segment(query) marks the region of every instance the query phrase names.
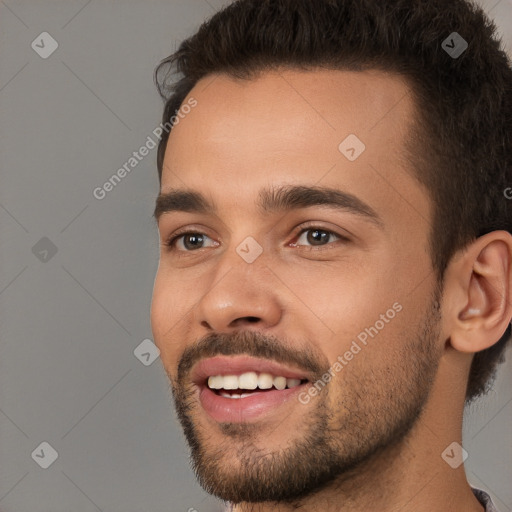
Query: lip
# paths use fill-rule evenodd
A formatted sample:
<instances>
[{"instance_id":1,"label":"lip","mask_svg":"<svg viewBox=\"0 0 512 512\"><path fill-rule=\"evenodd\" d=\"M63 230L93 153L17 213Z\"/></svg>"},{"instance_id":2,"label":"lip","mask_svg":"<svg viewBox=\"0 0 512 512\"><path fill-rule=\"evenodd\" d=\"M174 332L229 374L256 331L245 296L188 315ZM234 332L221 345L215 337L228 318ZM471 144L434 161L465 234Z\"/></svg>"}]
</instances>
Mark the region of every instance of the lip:
<instances>
[{"instance_id":1,"label":"lip","mask_svg":"<svg viewBox=\"0 0 512 512\"><path fill-rule=\"evenodd\" d=\"M192 371L192 380L199 390L199 400L206 413L217 422L234 422L239 423L257 420L274 412L281 406L295 399L297 405L301 404L297 397L310 383L310 377L308 373L282 365L273 361L246 356L216 356L216 357L203 360L196 364ZM207 380L209 376L218 375L239 375L249 371L254 371L258 373L269 373L275 376L282 376L287 378L304 379L309 381L294 387L281 390L255 391L252 396L236 399L228 398L218 395L208 387Z\"/></svg>"},{"instance_id":2,"label":"lip","mask_svg":"<svg viewBox=\"0 0 512 512\"><path fill-rule=\"evenodd\" d=\"M227 422L242 423L256 420L275 412L278 407L288 402L295 401L298 406L300 404L297 395L310 383L305 383L295 387L282 390L271 390L259 392L244 398L235 399L223 397L217 394L206 385L200 386L199 399L204 410L217 422Z\"/></svg>"}]
</instances>

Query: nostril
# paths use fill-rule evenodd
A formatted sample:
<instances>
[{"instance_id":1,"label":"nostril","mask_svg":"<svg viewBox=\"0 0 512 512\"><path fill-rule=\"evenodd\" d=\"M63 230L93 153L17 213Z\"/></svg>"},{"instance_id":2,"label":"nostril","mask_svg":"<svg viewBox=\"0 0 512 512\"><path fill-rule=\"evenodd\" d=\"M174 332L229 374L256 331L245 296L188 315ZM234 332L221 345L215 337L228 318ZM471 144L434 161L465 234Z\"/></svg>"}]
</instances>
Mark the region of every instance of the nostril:
<instances>
[{"instance_id":1,"label":"nostril","mask_svg":"<svg viewBox=\"0 0 512 512\"><path fill-rule=\"evenodd\" d=\"M258 317L248 316L250 317L246 317L249 322L254 323L259 321L259 318Z\"/></svg>"}]
</instances>

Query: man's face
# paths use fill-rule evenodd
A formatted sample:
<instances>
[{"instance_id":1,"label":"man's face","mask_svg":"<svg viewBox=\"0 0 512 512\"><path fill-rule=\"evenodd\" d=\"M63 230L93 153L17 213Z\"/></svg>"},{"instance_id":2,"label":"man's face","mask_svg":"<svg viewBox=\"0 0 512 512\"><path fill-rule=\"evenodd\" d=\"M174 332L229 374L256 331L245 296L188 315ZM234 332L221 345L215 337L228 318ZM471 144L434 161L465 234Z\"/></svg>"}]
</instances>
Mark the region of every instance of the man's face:
<instances>
[{"instance_id":1,"label":"man's face","mask_svg":"<svg viewBox=\"0 0 512 512\"><path fill-rule=\"evenodd\" d=\"M228 501L289 501L311 493L365 463L385 447L397 445L410 430L427 400L441 355L440 330L435 278L429 254L428 237L432 208L426 192L414 178L404 155L404 138L415 113L408 88L397 78L377 72L289 71L265 74L251 81L236 81L226 76L210 76L198 83L189 96L198 103L172 130L166 150L161 188L163 194L180 189L202 194L216 211L187 211L169 211L158 218L161 241L180 235L172 247L162 246L151 311L153 334L171 383L178 415L192 450L193 464L200 482L210 492ZM309 192L306 199L294 195L281 209L271 199L282 198L294 187L320 187L346 194L344 208L319 203L326 197ZM268 381L270 372L272 389L228 390L231 385L248 388ZM210 390L206 379L215 375L231 376L212 380L224 389Z\"/></svg>"}]
</instances>

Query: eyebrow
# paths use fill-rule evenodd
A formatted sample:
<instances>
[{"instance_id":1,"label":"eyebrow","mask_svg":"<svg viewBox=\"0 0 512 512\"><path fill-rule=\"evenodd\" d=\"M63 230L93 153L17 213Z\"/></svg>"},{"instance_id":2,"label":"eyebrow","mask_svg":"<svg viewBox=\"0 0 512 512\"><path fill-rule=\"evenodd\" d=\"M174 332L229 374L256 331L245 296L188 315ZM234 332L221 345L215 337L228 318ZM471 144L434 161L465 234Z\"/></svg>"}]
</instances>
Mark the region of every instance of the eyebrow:
<instances>
[{"instance_id":1,"label":"eyebrow","mask_svg":"<svg viewBox=\"0 0 512 512\"><path fill-rule=\"evenodd\" d=\"M373 208L354 195L334 188L319 186L288 186L264 188L260 190L257 203L257 208L261 214L267 214L294 210L316 206L320 206L350 212L372 222L382 229L384 224L381 218ZM188 189L176 189L158 194L153 216L157 222L163 214L180 211L193 213L216 214L217 210L215 204L211 203L204 195L196 191Z\"/></svg>"}]
</instances>

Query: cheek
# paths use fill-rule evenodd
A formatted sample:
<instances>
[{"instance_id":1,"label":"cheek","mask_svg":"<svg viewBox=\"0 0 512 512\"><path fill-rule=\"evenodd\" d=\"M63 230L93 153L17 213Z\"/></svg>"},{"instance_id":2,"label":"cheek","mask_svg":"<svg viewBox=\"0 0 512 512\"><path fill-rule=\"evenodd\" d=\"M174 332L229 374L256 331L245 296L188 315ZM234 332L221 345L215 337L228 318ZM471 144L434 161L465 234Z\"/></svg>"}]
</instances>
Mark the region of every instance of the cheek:
<instances>
[{"instance_id":1,"label":"cheek","mask_svg":"<svg viewBox=\"0 0 512 512\"><path fill-rule=\"evenodd\" d=\"M184 348L183 340L186 339L184 330L186 323L183 321L187 311L186 302L182 294L179 293L176 286L160 275L157 275L154 286L152 299L150 316L151 326L155 344L161 352L160 356L166 368L171 361L174 365L177 353Z\"/></svg>"},{"instance_id":2,"label":"cheek","mask_svg":"<svg viewBox=\"0 0 512 512\"><path fill-rule=\"evenodd\" d=\"M418 319L413 311L404 307L400 308L401 303L391 312L385 308L381 309L377 308L363 319L348 319L351 325L338 331L322 350L328 358L333 382L332 406L337 407L341 400L345 405L349 404L350 408L365 407L363 403L358 405L352 401L364 397L378 401L379 395L384 400L394 385L397 385L401 377L410 374L410 370L403 365L411 365L411 349L408 349L418 337ZM379 315L384 314L384 321Z\"/></svg>"},{"instance_id":3,"label":"cheek","mask_svg":"<svg viewBox=\"0 0 512 512\"><path fill-rule=\"evenodd\" d=\"M284 270L279 274L298 299L298 303L306 307L305 312L309 322L317 323L322 330L326 327L340 340L347 340L356 335L363 329L379 319L379 315L386 312L401 296L397 279L397 269L388 264L382 255L375 255L360 262L348 261L336 262L332 264L310 265L306 268L295 267ZM395 260L392 265L397 265Z\"/></svg>"},{"instance_id":4,"label":"cheek","mask_svg":"<svg viewBox=\"0 0 512 512\"><path fill-rule=\"evenodd\" d=\"M330 328L331 334L326 342L324 351L331 362L348 351L358 352L357 346L351 348L353 341L361 347L361 355L370 344L374 346L373 352L387 351L386 346L395 342L401 331L407 325L407 317L411 321L417 321L414 310L411 306L410 290L406 285L407 281L399 265L389 263L386 270L382 266L367 267L358 272L354 271L347 273L340 269L328 276L324 275L320 292L318 285L314 296L305 297L305 301L311 301L323 324ZM312 283L308 283L307 290L313 290ZM346 355L351 359L351 354Z\"/></svg>"}]
</instances>

